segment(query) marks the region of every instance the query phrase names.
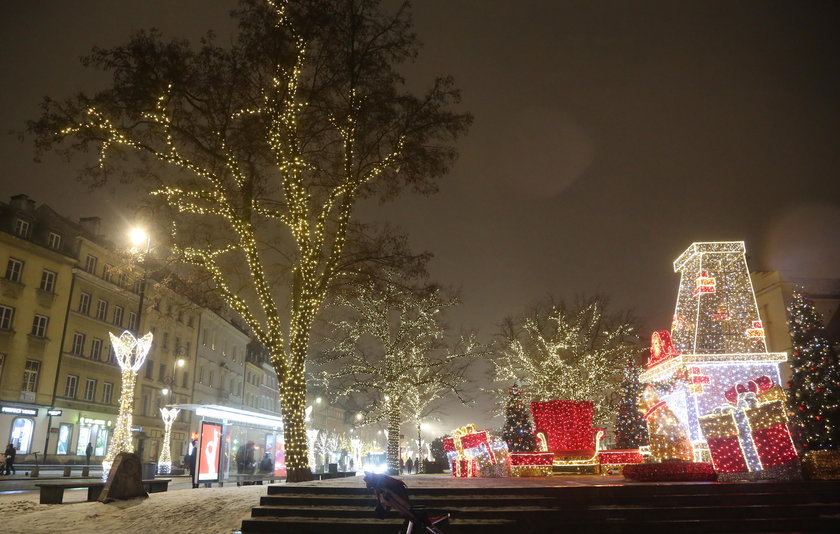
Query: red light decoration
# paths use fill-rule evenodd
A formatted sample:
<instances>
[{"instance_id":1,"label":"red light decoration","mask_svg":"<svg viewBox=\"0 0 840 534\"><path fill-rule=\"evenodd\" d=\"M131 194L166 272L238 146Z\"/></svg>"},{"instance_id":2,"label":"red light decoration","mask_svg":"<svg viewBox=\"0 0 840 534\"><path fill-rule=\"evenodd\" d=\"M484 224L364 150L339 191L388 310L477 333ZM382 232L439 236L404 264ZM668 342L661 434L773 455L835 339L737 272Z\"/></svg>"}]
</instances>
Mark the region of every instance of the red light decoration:
<instances>
[{"instance_id":1,"label":"red light decoration","mask_svg":"<svg viewBox=\"0 0 840 534\"><path fill-rule=\"evenodd\" d=\"M696 284L692 294L696 296L703 293L716 293L716 282L715 278L709 276L709 272L705 270L702 270L697 273L696 280Z\"/></svg>"},{"instance_id":2,"label":"red light decoration","mask_svg":"<svg viewBox=\"0 0 840 534\"><path fill-rule=\"evenodd\" d=\"M538 476L551 476L553 469L554 453L549 452L545 453L536 453L516 452L510 454L510 470L511 476L517 477Z\"/></svg>"},{"instance_id":3,"label":"red light decoration","mask_svg":"<svg viewBox=\"0 0 840 534\"><path fill-rule=\"evenodd\" d=\"M626 465L623 470L624 477L632 480L645 482L668 481L714 481L717 477L713 465L708 463L699 463L681 462L679 463L646 463Z\"/></svg>"},{"instance_id":4,"label":"red light decoration","mask_svg":"<svg viewBox=\"0 0 840 534\"><path fill-rule=\"evenodd\" d=\"M600 451L598 454L598 463L601 465L621 465L642 463L644 460L643 456L638 449L617 449L615 450L610 450Z\"/></svg>"},{"instance_id":5,"label":"red light decoration","mask_svg":"<svg viewBox=\"0 0 840 534\"><path fill-rule=\"evenodd\" d=\"M589 401L554 400L545 402L532 402L530 406L535 426L536 433L542 433L546 439L548 451L561 455L570 453L579 454L594 454L596 446L595 441L595 433L597 429L592 429L593 409L593 403Z\"/></svg>"},{"instance_id":6,"label":"red light decoration","mask_svg":"<svg viewBox=\"0 0 840 534\"><path fill-rule=\"evenodd\" d=\"M720 473L733 473L748 472L748 468L743 451L740 444L736 421L732 412L718 415L708 415L699 418L699 424L707 442L715 470Z\"/></svg>"},{"instance_id":7,"label":"red light decoration","mask_svg":"<svg viewBox=\"0 0 840 534\"><path fill-rule=\"evenodd\" d=\"M661 331L654 331L651 337L650 355L647 364L647 369L651 369L657 365L674 358L679 355L674 346L672 341L670 332L663 330Z\"/></svg>"},{"instance_id":8,"label":"red light decoration","mask_svg":"<svg viewBox=\"0 0 840 534\"><path fill-rule=\"evenodd\" d=\"M761 339L763 340L765 336L765 332L762 325L762 321L752 321L753 328L747 329L746 332L747 337L754 339Z\"/></svg>"}]
</instances>

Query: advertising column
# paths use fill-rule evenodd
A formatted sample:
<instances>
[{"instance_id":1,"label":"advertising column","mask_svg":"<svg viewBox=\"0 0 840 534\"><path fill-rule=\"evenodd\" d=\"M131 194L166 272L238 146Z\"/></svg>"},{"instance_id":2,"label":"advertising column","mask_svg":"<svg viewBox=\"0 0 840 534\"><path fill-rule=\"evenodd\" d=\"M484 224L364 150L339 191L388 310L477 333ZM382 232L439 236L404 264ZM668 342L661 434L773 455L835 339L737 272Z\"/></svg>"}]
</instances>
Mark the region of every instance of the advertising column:
<instances>
[{"instance_id":1,"label":"advertising column","mask_svg":"<svg viewBox=\"0 0 840 534\"><path fill-rule=\"evenodd\" d=\"M198 448L194 484L205 483L218 482L220 478L220 466L222 433L223 425L219 423L202 422L200 437Z\"/></svg>"}]
</instances>

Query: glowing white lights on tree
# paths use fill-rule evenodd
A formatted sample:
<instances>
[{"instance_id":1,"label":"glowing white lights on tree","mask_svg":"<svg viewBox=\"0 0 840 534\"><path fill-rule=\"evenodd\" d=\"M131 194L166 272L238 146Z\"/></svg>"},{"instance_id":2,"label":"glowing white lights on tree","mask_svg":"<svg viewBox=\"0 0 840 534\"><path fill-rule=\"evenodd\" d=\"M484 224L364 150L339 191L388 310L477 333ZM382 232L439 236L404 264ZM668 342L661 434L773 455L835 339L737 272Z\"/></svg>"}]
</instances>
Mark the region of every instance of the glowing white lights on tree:
<instances>
[{"instance_id":1,"label":"glowing white lights on tree","mask_svg":"<svg viewBox=\"0 0 840 534\"><path fill-rule=\"evenodd\" d=\"M170 448L171 428L181 410L177 408L160 408L161 415L165 428L165 432L163 444L158 464L158 474L170 474L172 462Z\"/></svg>"},{"instance_id":2,"label":"glowing white lights on tree","mask_svg":"<svg viewBox=\"0 0 840 534\"><path fill-rule=\"evenodd\" d=\"M495 381L506 384L504 389L498 391L499 399L507 399L507 386L512 383L520 384L526 406L533 401L568 400L581 401L592 401L594 405L594 422L597 427L610 425L616 411L616 397L613 393L621 379L624 362L638 352L633 323L627 316L606 314L603 299L593 298L568 306L562 303L539 307L525 316L509 322L503 326L501 352L493 361Z\"/></svg>"},{"instance_id":3,"label":"glowing white lights on tree","mask_svg":"<svg viewBox=\"0 0 840 534\"><path fill-rule=\"evenodd\" d=\"M108 473L116 455L122 452L133 452L131 433L135 383L138 371L142 366L151 347L153 336L151 332L138 339L130 331L124 331L118 338L109 332L112 345L116 355L116 360L122 371L121 391L117 421L103 464L103 477L107 477Z\"/></svg>"}]
</instances>

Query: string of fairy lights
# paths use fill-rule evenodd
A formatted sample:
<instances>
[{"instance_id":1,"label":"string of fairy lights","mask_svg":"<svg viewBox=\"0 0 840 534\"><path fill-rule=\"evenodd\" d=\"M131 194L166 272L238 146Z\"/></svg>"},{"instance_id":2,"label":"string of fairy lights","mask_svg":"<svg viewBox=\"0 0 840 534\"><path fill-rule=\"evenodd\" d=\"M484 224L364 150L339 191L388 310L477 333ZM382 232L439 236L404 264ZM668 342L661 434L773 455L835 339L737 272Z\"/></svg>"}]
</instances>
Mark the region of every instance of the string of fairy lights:
<instances>
[{"instance_id":1,"label":"string of fairy lights","mask_svg":"<svg viewBox=\"0 0 840 534\"><path fill-rule=\"evenodd\" d=\"M385 151L377 162L367 162L363 170L357 165L358 119L363 99L351 86L346 95L349 105L343 115L329 119L343 145L343 176L328 188L319 180L314 185L307 182L306 173L318 169L302 155L298 120L308 105L300 96L300 88L308 58L309 43L298 34L287 16L288 1L266 0L281 27L290 35L295 54L291 66L277 64L275 74L261 91L257 104L230 112L227 123L234 124L254 115L267 118L265 136L276 165L283 202L269 202L261 199L245 166L228 142L225 132L219 131L199 153L209 148L221 156L222 166L202 165L178 144L186 141L176 133L175 108L190 104L178 99L180 88L170 84L142 116L148 125L143 132L119 126L101 110L90 106L79 123L60 130L62 136L91 133L99 140L99 165L104 167L112 148L118 146L151 154L154 158L198 179L188 187L170 184L159 187L151 193L161 197L182 217L211 217L224 222L233 235L231 242L202 247L180 243L180 221L175 219L171 224L172 251L175 256L210 273L217 293L240 315L259 341L269 350L280 384L281 409L284 413L286 458L290 480L309 478L305 424L305 383L304 368L312 324L325 299L329 284L339 274L355 200L362 188L396 166L404 150L404 137L397 136L390 151ZM263 220L279 221L290 231L296 250L293 269L294 287L287 333L284 329L281 310L274 294L257 233ZM243 280L232 280L223 263L233 254L242 255L256 302L246 301L239 287ZM314 186L325 194L313 195Z\"/></svg>"}]
</instances>

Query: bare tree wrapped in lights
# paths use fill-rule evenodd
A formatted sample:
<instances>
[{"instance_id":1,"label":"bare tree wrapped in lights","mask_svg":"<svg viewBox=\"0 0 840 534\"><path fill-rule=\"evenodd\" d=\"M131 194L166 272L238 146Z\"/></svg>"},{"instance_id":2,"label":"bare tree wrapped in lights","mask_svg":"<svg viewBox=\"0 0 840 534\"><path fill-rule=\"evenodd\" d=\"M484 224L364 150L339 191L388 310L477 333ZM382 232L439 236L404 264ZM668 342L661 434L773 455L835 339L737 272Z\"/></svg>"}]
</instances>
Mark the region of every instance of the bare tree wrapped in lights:
<instances>
[{"instance_id":1,"label":"bare tree wrapped in lights","mask_svg":"<svg viewBox=\"0 0 840 534\"><path fill-rule=\"evenodd\" d=\"M128 331L124 331L119 337L109 334L116 356L117 362L122 371L121 391L117 421L103 464L103 477L106 477L115 458L121 452L133 452L133 445L131 436L132 418L134 403L134 394L137 372L142 366L151 347L153 334L149 333L138 339Z\"/></svg>"},{"instance_id":2,"label":"bare tree wrapped in lights","mask_svg":"<svg viewBox=\"0 0 840 534\"><path fill-rule=\"evenodd\" d=\"M482 350L473 336L462 336L453 346L447 346L442 318L443 311L457 303L456 299L445 297L438 287L412 291L392 283L380 284L371 283L361 289L355 298L340 297L340 303L351 311L351 317L332 323L338 336L324 355L324 363L336 362L341 364L340 369L334 372L326 371L320 376L334 396L341 396L362 391L373 399L364 423L385 420L387 425L389 470L395 474L399 469L399 438L402 422L414 421L434 401L449 393L454 393L460 399L465 370L470 360L480 355Z\"/></svg>"},{"instance_id":3,"label":"bare tree wrapped in lights","mask_svg":"<svg viewBox=\"0 0 840 534\"><path fill-rule=\"evenodd\" d=\"M165 431L161 453L159 458L158 469L158 474L169 474L171 471L172 462L170 445L171 437L171 431L172 425L181 410L177 408L165 408L160 408L162 420L164 424Z\"/></svg>"},{"instance_id":4,"label":"bare tree wrapped in lights","mask_svg":"<svg viewBox=\"0 0 840 534\"><path fill-rule=\"evenodd\" d=\"M617 402L615 390L622 375L623 363L639 351L633 319L628 314L606 315L604 298L599 297L578 301L574 307L568 307L563 302L537 306L522 318L507 319L503 325L499 354L493 361L495 381L507 384L514 382L520 384L527 402L555 400L592 401L594 405L594 425L605 426L612 422ZM506 398L506 390L500 390L499 399Z\"/></svg>"},{"instance_id":5,"label":"bare tree wrapped in lights","mask_svg":"<svg viewBox=\"0 0 840 534\"><path fill-rule=\"evenodd\" d=\"M405 188L432 194L456 155L452 142L469 127L470 115L451 111L460 98L449 77L439 77L421 97L406 91L397 67L415 57L418 49L407 6L401 6L394 15L383 13L378 0L329 0L295 3L279 0L243 0L237 13L240 33L229 47L221 47L209 34L196 50L183 40L166 41L156 31L138 32L125 46L95 50L83 63L113 73L114 86L93 96L83 95L64 101L45 100L42 118L29 124L40 150L52 149L66 137L74 142L62 152L98 148L99 164L88 168L89 176L100 184L118 169L147 185L162 216L171 226L171 247L176 258L208 274L214 289L241 317L270 354L279 380L289 482L310 480L304 419L306 389L304 371L313 323L331 289L358 274L360 232L354 231L354 209L360 199L372 196L391 198ZM131 153L140 153L139 165L121 163ZM366 259L388 255L370 248Z\"/></svg>"}]
</instances>

